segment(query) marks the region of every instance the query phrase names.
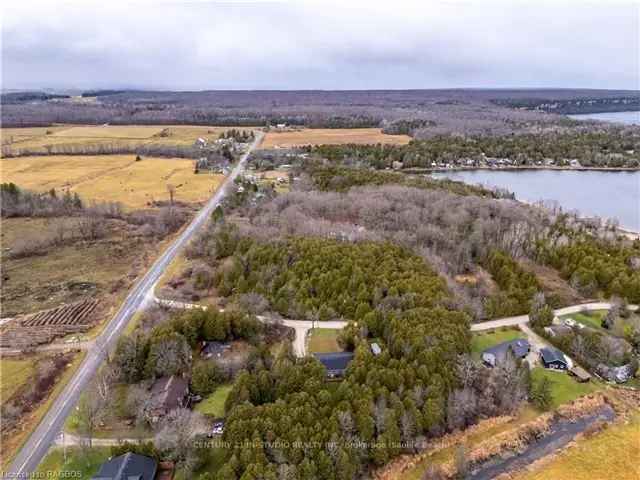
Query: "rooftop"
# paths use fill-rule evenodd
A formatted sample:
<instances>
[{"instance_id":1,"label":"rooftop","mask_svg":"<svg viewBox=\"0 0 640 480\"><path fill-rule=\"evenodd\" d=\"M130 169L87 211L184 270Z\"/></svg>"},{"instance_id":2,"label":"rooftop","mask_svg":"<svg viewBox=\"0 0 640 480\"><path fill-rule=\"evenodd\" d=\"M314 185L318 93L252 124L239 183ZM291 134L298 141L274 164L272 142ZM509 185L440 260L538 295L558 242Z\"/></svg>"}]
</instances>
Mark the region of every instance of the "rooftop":
<instances>
[{"instance_id":1,"label":"rooftop","mask_svg":"<svg viewBox=\"0 0 640 480\"><path fill-rule=\"evenodd\" d=\"M329 373L336 372L341 372L345 370L355 355L351 352L335 352L331 353L319 353L313 354L325 367Z\"/></svg>"},{"instance_id":2,"label":"rooftop","mask_svg":"<svg viewBox=\"0 0 640 480\"><path fill-rule=\"evenodd\" d=\"M171 410L180 406L180 403L188 390L188 382L184 378L173 375L175 376L167 376L159 378L153 385L151 389L151 397L153 400L154 406Z\"/></svg>"},{"instance_id":3,"label":"rooftop","mask_svg":"<svg viewBox=\"0 0 640 480\"><path fill-rule=\"evenodd\" d=\"M126 454L114 457L102 464L101 468L92 480L153 480L156 474L157 468L157 463L155 459L129 452Z\"/></svg>"},{"instance_id":4,"label":"rooftop","mask_svg":"<svg viewBox=\"0 0 640 480\"><path fill-rule=\"evenodd\" d=\"M540 348L540 353L544 362L549 363L557 361L564 362L566 365L567 361L563 353L553 348Z\"/></svg>"}]
</instances>

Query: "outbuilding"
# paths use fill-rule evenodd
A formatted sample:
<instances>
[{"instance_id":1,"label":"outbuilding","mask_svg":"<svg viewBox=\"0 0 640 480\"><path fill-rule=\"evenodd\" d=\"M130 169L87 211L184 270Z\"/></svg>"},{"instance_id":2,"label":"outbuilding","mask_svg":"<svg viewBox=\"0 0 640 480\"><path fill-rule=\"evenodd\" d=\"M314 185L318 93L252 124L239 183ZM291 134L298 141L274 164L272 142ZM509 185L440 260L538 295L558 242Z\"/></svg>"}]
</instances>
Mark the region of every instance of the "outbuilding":
<instances>
[{"instance_id":1,"label":"outbuilding","mask_svg":"<svg viewBox=\"0 0 640 480\"><path fill-rule=\"evenodd\" d=\"M575 365L569 370L569 374L575 377L578 382L582 383L590 381L591 377L591 375L585 370L581 367L577 365Z\"/></svg>"},{"instance_id":2,"label":"outbuilding","mask_svg":"<svg viewBox=\"0 0 640 480\"><path fill-rule=\"evenodd\" d=\"M553 348L548 347L540 349L540 357L543 364L545 368L568 370L568 362L566 358L563 353L558 350Z\"/></svg>"}]
</instances>

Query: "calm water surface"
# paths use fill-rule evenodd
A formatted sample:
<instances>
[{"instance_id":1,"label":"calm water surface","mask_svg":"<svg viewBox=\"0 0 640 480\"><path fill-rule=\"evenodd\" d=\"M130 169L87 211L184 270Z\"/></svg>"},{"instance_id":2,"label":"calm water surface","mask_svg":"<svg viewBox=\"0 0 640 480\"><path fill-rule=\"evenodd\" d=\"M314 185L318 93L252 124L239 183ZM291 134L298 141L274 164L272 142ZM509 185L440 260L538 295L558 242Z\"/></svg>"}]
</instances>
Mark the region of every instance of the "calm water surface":
<instances>
[{"instance_id":1,"label":"calm water surface","mask_svg":"<svg viewBox=\"0 0 640 480\"><path fill-rule=\"evenodd\" d=\"M474 170L466 171L434 173L433 177L440 178L445 177L473 184L481 184L486 186L505 188L514 193L517 199L530 202L541 201L557 201L564 210L576 210L585 216L599 216L605 218L617 218L621 226L634 231L640 231L640 172L567 171L555 170L532 170L512 171Z\"/></svg>"},{"instance_id":2,"label":"calm water surface","mask_svg":"<svg viewBox=\"0 0 640 480\"><path fill-rule=\"evenodd\" d=\"M578 120L596 120L612 122L631 125L640 125L640 111L632 111L628 112L611 112L603 113L583 114L567 115L571 118Z\"/></svg>"}]
</instances>

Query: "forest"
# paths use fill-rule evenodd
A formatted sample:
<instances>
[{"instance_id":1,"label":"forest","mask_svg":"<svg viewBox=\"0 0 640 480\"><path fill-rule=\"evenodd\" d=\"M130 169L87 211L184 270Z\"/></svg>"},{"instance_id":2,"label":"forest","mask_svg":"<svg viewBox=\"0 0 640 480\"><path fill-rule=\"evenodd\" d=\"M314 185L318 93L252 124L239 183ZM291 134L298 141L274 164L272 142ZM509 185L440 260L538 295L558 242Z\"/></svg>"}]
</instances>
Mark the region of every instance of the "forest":
<instances>
[{"instance_id":1,"label":"forest","mask_svg":"<svg viewBox=\"0 0 640 480\"><path fill-rule=\"evenodd\" d=\"M527 134L503 136L466 136L441 135L426 139L413 141L406 145L323 145L308 147L308 151L333 162L359 163L381 169L393 167L394 162L401 162L403 168L430 168L447 164L462 166L481 166L490 164L491 159L509 159L514 166L528 166L551 160L558 166L568 165L570 160L579 159L581 166L604 167L623 167L636 168L640 167L640 135L636 129L611 128L606 130L596 131L580 130L539 134Z\"/></svg>"}]
</instances>

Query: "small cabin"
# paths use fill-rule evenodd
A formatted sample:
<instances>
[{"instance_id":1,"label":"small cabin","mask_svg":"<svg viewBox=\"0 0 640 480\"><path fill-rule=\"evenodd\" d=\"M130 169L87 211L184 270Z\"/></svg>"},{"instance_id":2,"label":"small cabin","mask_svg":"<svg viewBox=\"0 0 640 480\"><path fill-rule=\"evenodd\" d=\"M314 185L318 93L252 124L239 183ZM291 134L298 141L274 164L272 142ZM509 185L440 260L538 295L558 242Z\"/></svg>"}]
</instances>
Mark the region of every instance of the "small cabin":
<instances>
[{"instance_id":1,"label":"small cabin","mask_svg":"<svg viewBox=\"0 0 640 480\"><path fill-rule=\"evenodd\" d=\"M569 369L568 368L568 362L566 358L563 353L556 349L552 348L541 348L540 351L540 357L543 364L545 368L565 370Z\"/></svg>"}]
</instances>

